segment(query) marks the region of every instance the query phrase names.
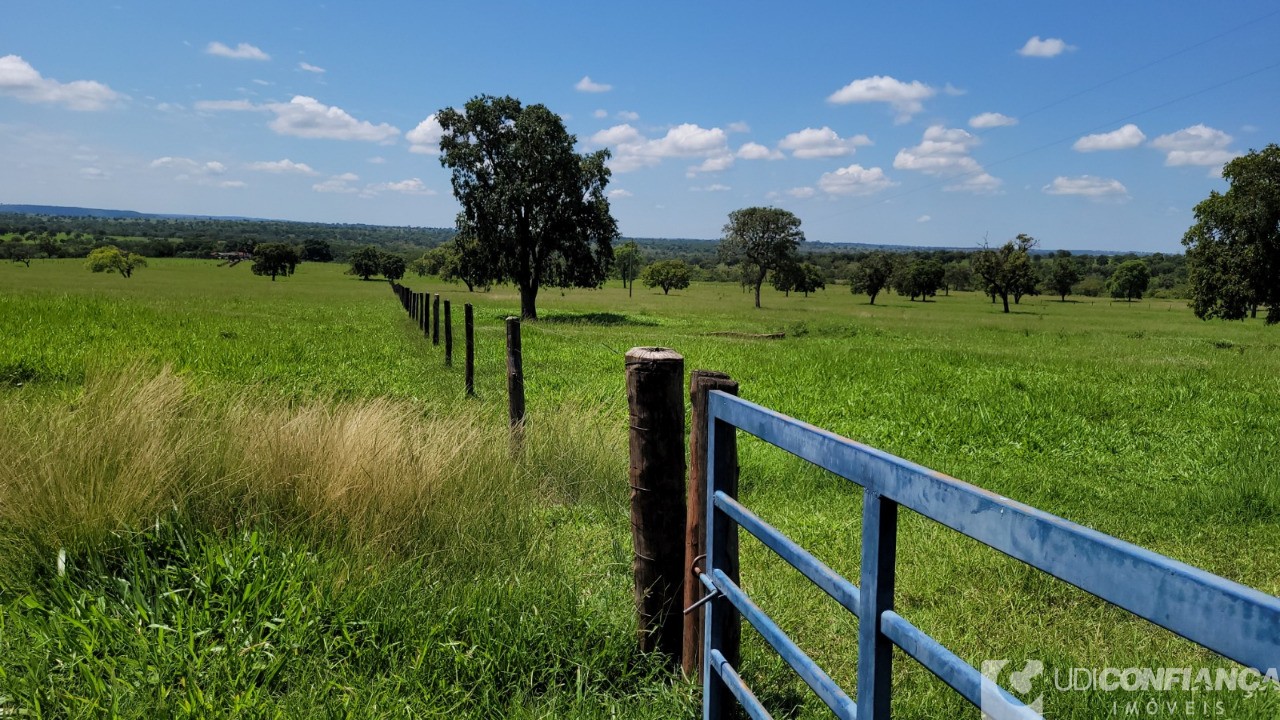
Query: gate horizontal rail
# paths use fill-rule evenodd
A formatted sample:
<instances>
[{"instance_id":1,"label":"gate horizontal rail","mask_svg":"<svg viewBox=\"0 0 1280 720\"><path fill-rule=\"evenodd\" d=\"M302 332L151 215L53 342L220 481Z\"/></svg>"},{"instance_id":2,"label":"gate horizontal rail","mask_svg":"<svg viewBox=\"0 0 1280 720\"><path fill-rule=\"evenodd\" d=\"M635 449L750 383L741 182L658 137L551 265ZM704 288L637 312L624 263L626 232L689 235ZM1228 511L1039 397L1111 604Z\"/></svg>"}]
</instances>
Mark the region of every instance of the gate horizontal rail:
<instances>
[{"instance_id":1,"label":"gate horizontal rail","mask_svg":"<svg viewBox=\"0 0 1280 720\"><path fill-rule=\"evenodd\" d=\"M726 718L726 689L753 718L770 717L722 653L721 641L729 612L745 617L839 718L889 719L891 648L897 646L992 718L1037 718L1041 716L893 610L898 506L905 507L1241 664L1264 673L1280 665L1280 599L1071 522L717 390L708 394L707 508L706 513L708 567L699 577L715 599L707 603L703 649L704 719ZM717 468L734 467L722 454L735 427L851 481L864 488L860 587L845 579L716 486L737 486L716 477ZM754 536L860 619L856 703L760 610L722 569L737 566L729 536L739 527Z\"/></svg>"}]
</instances>

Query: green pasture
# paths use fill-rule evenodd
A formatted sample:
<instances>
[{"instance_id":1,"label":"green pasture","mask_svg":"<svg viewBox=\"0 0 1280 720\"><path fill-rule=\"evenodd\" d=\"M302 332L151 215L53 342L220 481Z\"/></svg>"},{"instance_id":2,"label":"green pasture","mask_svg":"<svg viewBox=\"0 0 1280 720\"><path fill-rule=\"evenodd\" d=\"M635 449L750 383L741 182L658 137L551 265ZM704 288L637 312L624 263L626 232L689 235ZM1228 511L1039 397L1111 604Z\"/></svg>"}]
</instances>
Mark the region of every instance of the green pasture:
<instances>
[{"instance_id":1,"label":"green pasture","mask_svg":"<svg viewBox=\"0 0 1280 720\"><path fill-rule=\"evenodd\" d=\"M1030 297L1005 315L984 296L962 292L923 303L883 294L874 306L839 285L806 297L765 290L761 309L736 285L702 284L666 295L637 286L632 297L614 281L601 290L542 290L537 321L523 324L530 434L542 448L527 467L538 481L510 497L530 531L485 547L486 562L429 547L366 558L359 549L261 521L207 522L177 506L164 522L123 515L111 550L75 549L67 577L53 575L54 556L16 561L25 546L14 540L0 567L0 714L21 708L43 717L198 715L244 716L694 717L697 688L629 652L632 631L623 353L632 346L667 346L684 354L687 368L723 370L739 381L743 397L1052 513L1271 593L1280 586L1280 331L1257 322L1200 322L1182 302ZM157 374L167 366L199 397L241 397L279 408L389 400L431 422L506 423L502 318L518 313L519 299L511 287L479 292L410 275L402 283L454 302L454 367L409 321L386 283L346 277L342 266L307 264L276 282L210 261L153 260L130 279L89 273L79 260L0 263L0 424L51 413L73 413L87 380L116 367ZM975 665L985 659L1042 660L1046 667L1230 667L1190 644L908 512L900 524L897 611ZM741 442L743 500L847 577L858 577L859 489L752 440ZM743 540L744 587L843 685L855 686L857 621L752 541ZM1055 692L1045 680L1045 712L1055 718L1103 717L1135 700L1198 704L1195 716L1277 717L1280 694ZM822 717L822 705L748 629L742 674L778 716ZM900 654L895 662L895 717L979 717L942 683ZM154 597L184 589L190 577L221 577L180 607L185 630L156 633ZM477 398L462 393L462 306L474 302L477 327ZM241 633L242 655L226 651L232 625Z\"/></svg>"}]
</instances>

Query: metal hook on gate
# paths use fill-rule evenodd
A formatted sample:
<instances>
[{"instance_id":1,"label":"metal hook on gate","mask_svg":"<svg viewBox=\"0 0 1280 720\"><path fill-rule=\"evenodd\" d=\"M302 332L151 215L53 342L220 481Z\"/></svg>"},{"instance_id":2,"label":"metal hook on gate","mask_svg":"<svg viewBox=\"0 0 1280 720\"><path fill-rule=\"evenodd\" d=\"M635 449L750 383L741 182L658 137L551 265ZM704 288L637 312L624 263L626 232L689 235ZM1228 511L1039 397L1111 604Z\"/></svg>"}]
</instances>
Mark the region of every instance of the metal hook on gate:
<instances>
[{"instance_id":1,"label":"metal hook on gate","mask_svg":"<svg viewBox=\"0 0 1280 720\"><path fill-rule=\"evenodd\" d=\"M723 594L718 588L696 602L692 605L685 609L684 608L683 614L688 614L711 600L723 595Z\"/></svg>"}]
</instances>

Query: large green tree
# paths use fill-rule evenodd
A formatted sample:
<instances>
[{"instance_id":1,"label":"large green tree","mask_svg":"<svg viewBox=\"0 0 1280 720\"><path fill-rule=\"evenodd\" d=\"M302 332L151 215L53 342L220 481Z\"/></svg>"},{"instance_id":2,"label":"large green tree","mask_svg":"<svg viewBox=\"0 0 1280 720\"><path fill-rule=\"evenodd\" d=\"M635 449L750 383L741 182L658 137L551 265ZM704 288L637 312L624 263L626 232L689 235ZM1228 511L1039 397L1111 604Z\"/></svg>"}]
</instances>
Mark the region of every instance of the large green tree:
<instances>
[{"instance_id":1,"label":"large green tree","mask_svg":"<svg viewBox=\"0 0 1280 720\"><path fill-rule=\"evenodd\" d=\"M1034 238L1025 234L1019 234L1015 239L1007 242L999 248L984 247L972 256L973 271L982 278L986 285L987 292L1002 299L1004 313L1010 312L1009 303L1009 295L1014 294L1019 298L1024 294L1034 292L1035 278L1030 259L1030 250L1037 244Z\"/></svg>"},{"instance_id":2,"label":"large green tree","mask_svg":"<svg viewBox=\"0 0 1280 720\"><path fill-rule=\"evenodd\" d=\"M350 267L346 274L359 276L363 280L369 280L372 276L380 274L382 270L382 260L383 252L374 246L370 245L359 248L349 256Z\"/></svg>"},{"instance_id":3,"label":"large green tree","mask_svg":"<svg viewBox=\"0 0 1280 720\"><path fill-rule=\"evenodd\" d=\"M895 270L895 261L889 254L882 252L876 252L870 254L855 265L850 275L850 291L855 294L867 294L871 300L869 304L873 305L877 296L884 288L888 286Z\"/></svg>"},{"instance_id":4,"label":"large green tree","mask_svg":"<svg viewBox=\"0 0 1280 720\"><path fill-rule=\"evenodd\" d=\"M270 276L273 283L278 275L289 276L293 274L297 266L301 261L301 254L297 247L283 243L261 243L256 246L253 255L252 273L261 276Z\"/></svg>"},{"instance_id":5,"label":"large green tree","mask_svg":"<svg viewBox=\"0 0 1280 720\"><path fill-rule=\"evenodd\" d=\"M943 286L945 270L938 260L918 259L907 265L902 265L894 275L893 280L894 287L900 295L908 296L913 302L918 296L922 302L927 302L928 297L935 296L938 289Z\"/></svg>"},{"instance_id":6,"label":"large green tree","mask_svg":"<svg viewBox=\"0 0 1280 720\"><path fill-rule=\"evenodd\" d=\"M92 272L113 272L118 273L125 278L130 278L135 269L146 266L147 262L143 256L123 250L113 245L108 245L94 249L87 257L86 264Z\"/></svg>"},{"instance_id":7,"label":"large green tree","mask_svg":"<svg viewBox=\"0 0 1280 720\"><path fill-rule=\"evenodd\" d=\"M1071 293L1073 286L1080 281L1081 276L1075 262L1069 257L1058 257L1050 265L1046 279L1046 286L1055 294L1060 296L1061 301L1065 302L1067 295Z\"/></svg>"},{"instance_id":8,"label":"large green tree","mask_svg":"<svg viewBox=\"0 0 1280 720\"><path fill-rule=\"evenodd\" d=\"M467 264L481 274L471 280L477 284L502 281L514 282L520 291L522 318L537 318L536 300L540 287L599 287L607 276L613 257L612 241L619 235L605 192L610 176L607 150L581 155L574 151L576 137L566 131L561 118L541 104L525 106L516 98L481 96L468 101L461 112L449 107L436 114L443 131L440 144L442 166L451 169L453 193L463 208L456 220L458 233L471 241L457 245Z\"/></svg>"},{"instance_id":9,"label":"large green tree","mask_svg":"<svg viewBox=\"0 0 1280 720\"><path fill-rule=\"evenodd\" d=\"M1111 276L1108 283L1112 298L1121 298L1130 302L1134 299L1141 299L1149 284L1150 274L1146 264L1140 260L1131 260L1121 264Z\"/></svg>"},{"instance_id":10,"label":"large green tree","mask_svg":"<svg viewBox=\"0 0 1280 720\"><path fill-rule=\"evenodd\" d=\"M1223 177L1230 183L1226 193L1213 192L1194 208L1196 223L1184 234L1183 243L1187 248L1188 275L1192 290L1192 308L1199 318L1241 319L1255 315L1259 306L1268 307L1267 324L1280 323L1280 146L1272 143L1260 151L1254 150L1227 163L1223 169Z\"/></svg>"},{"instance_id":11,"label":"large green tree","mask_svg":"<svg viewBox=\"0 0 1280 720\"><path fill-rule=\"evenodd\" d=\"M740 264L745 284L754 288L755 307L759 308L761 287L769 272L795 262L798 247L805 239L800 227L801 220L785 209L766 207L751 207L734 211L729 214L729 221L724 227L719 249L722 259L729 264Z\"/></svg>"},{"instance_id":12,"label":"large green tree","mask_svg":"<svg viewBox=\"0 0 1280 720\"><path fill-rule=\"evenodd\" d=\"M672 289L686 289L690 283L690 268L683 260L673 259L656 262L646 267L639 279L649 288L662 287L665 296Z\"/></svg>"}]
</instances>

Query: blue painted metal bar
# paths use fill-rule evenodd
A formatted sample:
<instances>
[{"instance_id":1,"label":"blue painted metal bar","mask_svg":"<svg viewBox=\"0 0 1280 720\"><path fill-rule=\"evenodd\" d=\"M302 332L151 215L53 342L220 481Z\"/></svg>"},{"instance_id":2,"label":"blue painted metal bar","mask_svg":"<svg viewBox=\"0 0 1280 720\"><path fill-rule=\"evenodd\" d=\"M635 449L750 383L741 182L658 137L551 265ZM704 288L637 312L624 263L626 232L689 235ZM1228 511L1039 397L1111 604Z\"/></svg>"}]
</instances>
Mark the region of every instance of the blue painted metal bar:
<instances>
[{"instance_id":1,"label":"blue painted metal bar","mask_svg":"<svg viewBox=\"0 0 1280 720\"><path fill-rule=\"evenodd\" d=\"M858 710L863 718L869 720L890 720L892 644L881 632L880 623L883 612L892 610L896 560L897 504L868 489L864 491L862 526L862 548L860 574L861 602L859 632L858 683Z\"/></svg>"},{"instance_id":2,"label":"blue painted metal bar","mask_svg":"<svg viewBox=\"0 0 1280 720\"><path fill-rule=\"evenodd\" d=\"M846 579L833 571L825 564L739 503L721 492L713 496L714 505L798 570L849 611L857 615L860 609L859 589Z\"/></svg>"},{"instance_id":3,"label":"blue painted metal bar","mask_svg":"<svg viewBox=\"0 0 1280 720\"><path fill-rule=\"evenodd\" d=\"M1031 709L962 659L896 613L891 610L883 613L881 620L881 631L897 646L945 682L973 705L980 707L985 714L993 718L1015 720L1041 720L1042 716Z\"/></svg>"},{"instance_id":4,"label":"blue painted metal bar","mask_svg":"<svg viewBox=\"0 0 1280 720\"><path fill-rule=\"evenodd\" d=\"M720 569L713 569L711 574L714 585L738 611L779 654L782 658L838 717L851 719L857 716L857 706L830 677L806 654L730 579Z\"/></svg>"},{"instance_id":5,"label":"blue painted metal bar","mask_svg":"<svg viewBox=\"0 0 1280 720\"><path fill-rule=\"evenodd\" d=\"M733 396L713 390L707 402L712 423L726 422L863 486L869 491L932 519L1244 665L1263 671L1280 665L1280 599L1065 520ZM861 587L864 603L869 590L864 578Z\"/></svg>"},{"instance_id":6,"label":"blue painted metal bar","mask_svg":"<svg viewBox=\"0 0 1280 720\"><path fill-rule=\"evenodd\" d=\"M753 720L772 720L771 716L747 686L740 676L719 650L712 650L710 661L712 668L716 670L725 685Z\"/></svg>"},{"instance_id":7,"label":"blue painted metal bar","mask_svg":"<svg viewBox=\"0 0 1280 720\"><path fill-rule=\"evenodd\" d=\"M711 661L713 651L731 664L738 662L738 644L740 636L740 621L732 604L721 594L704 606L704 635L702 663L704 720L722 720L729 716L729 704L725 695L726 683L713 681ZM730 495L736 494L736 430L709 414L706 484L707 497L711 497L727 488ZM736 579L738 563L738 549L735 526L730 518L716 510L714 503L708 502L706 508L707 568L730 569ZM709 577L704 573L701 578L705 580Z\"/></svg>"}]
</instances>

